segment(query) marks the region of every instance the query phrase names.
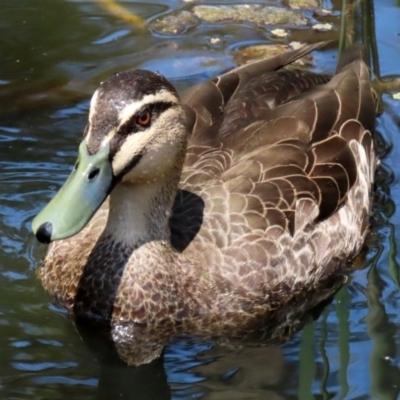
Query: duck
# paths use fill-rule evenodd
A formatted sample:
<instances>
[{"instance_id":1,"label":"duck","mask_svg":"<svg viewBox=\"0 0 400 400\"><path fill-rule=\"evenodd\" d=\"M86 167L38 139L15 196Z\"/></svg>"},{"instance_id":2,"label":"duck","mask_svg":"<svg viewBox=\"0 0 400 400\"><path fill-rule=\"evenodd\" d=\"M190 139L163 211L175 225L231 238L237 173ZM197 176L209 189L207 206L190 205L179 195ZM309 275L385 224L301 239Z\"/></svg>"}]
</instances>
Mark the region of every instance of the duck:
<instances>
[{"instance_id":1,"label":"duck","mask_svg":"<svg viewBox=\"0 0 400 400\"><path fill-rule=\"evenodd\" d=\"M91 98L87 125L71 175L52 200L34 219L31 229L39 241L50 245L39 273L44 287L53 302L67 309L71 315L103 320L112 325L150 332L227 334L249 332L277 317L282 321L328 298L344 281L369 232L374 178L377 158L374 148L374 136L377 99L371 86L370 75L361 45L351 45L341 54L334 75L318 73L294 67L295 61L326 44L316 43L269 58L244 65L178 93L172 84L160 73L137 69L117 73L102 83Z\"/></svg>"}]
</instances>

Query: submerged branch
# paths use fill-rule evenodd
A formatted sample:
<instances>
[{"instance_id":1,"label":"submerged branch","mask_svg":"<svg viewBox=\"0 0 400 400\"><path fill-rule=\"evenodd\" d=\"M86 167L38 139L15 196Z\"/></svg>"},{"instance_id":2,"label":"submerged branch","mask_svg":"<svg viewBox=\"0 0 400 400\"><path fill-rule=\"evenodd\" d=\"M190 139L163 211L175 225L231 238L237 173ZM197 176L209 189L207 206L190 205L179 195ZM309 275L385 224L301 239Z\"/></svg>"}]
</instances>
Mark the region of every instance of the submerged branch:
<instances>
[{"instance_id":1,"label":"submerged branch","mask_svg":"<svg viewBox=\"0 0 400 400\"><path fill-rule=\"evenodd\" d=\"M131 12L126 8L119 4L114 0L97 0L100 6L106 10L120 19L130 24L134 25L143 30L146 28L145 23L142 18L135 14Z\"/></svg>"}]
</instances>

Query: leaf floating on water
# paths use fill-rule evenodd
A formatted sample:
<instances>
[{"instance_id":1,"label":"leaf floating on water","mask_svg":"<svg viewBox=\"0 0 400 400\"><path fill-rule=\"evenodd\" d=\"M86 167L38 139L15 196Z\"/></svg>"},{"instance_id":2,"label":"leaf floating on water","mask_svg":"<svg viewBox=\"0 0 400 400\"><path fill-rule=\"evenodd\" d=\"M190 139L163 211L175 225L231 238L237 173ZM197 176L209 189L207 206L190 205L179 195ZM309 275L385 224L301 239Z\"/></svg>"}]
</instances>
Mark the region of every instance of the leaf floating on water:
<instances>
[{"instance_id":1,"label":"leaf floating on water","mask_svg":"<svg viewBox=\"0 0 400 400\"><path fill-rule=\"evenodd\" d=\"M288 36L288 32L283 29L275 29L271 31L272 35L276 37L286 37Z\"/></svg>"},{"instance_id":2,"label":"leaf floating on water","mask_svg":"<svg viewBox=\"0 0 400 400\"><path fill-rule=\"evenodd\" d=\"M329 31L333 29L333 25L329 23L322 24L324 23L319 23L312 26L313 29L319 31Z\"/></svg>"},{"instance_id":3,"label":"leaf floating on water","mask_svg":"<svg viewBox=\"0 0 400 400\"><path fill-rule=\"evenodd\" d=\"M215 45L220 45L224 43L225 42L222 38L218 37L211 37L209 40L210 44Z\"/></svg>"}]
</instances>

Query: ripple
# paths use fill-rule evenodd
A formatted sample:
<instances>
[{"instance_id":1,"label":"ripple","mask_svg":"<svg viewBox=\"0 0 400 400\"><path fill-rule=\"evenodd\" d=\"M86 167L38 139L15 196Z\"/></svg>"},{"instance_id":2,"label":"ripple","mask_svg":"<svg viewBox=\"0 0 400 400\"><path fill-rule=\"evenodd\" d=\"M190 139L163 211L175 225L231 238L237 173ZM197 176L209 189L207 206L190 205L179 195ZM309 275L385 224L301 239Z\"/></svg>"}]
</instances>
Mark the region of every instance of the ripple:
<instances>
[{"instance_id":1,"label":"ripple","mask_svg":"<svg viewBox=\"0 0 400 400\"><path fill-rule=\"evenodd\" d=\"M126 29L122 29L111 33L104 37L96 40L92 42L95 45L99 45L108 43L113 42L122 38L123 37L128 35L129 33L130 35L130 30Z\"/></svg>"},{"instance_id":2,"label":"ripple","mask_svg":"<svg viewBox=\"0 0 400 400\"><path fill-rule=\"evenodd\" d=\"M82 386L97 387L98 383L98 379L92 378L84 378L80 379L57 375L59 376L37 376L32 379L33 382L37 384L49 385L60 384L68 386Z\"/></svg>"},{"instance_id":3,"label":"ripple","mask_svg":"<svg viewBox=\"0 0 400 400\"><path fill-rule=\"evenodd\" d=\"M29 371L33 372L49 370L50 369L62 369L76 367L78 364L75 362L56 363L54 362L34 362L30 363L24 362L13 362L12 365L15 369L18 369L24 371Z\"/></svg>"}]
</instances>

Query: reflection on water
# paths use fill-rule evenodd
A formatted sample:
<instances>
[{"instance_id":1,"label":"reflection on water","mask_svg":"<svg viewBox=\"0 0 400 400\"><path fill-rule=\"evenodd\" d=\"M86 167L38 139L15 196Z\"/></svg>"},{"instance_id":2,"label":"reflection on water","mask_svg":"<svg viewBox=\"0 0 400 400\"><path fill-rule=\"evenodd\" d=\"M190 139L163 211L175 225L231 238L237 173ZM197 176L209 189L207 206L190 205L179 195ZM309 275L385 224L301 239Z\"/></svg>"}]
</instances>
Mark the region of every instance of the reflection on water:
<instances>
[{"instance_id":1,"label":"reflection on water","mask_svg":"<svg viewBox=\"0 0 400 400\"><path fill-rule=\"evenodd\" d=\"M140 66L162 71L181 88L233 66L231 51L243 44L262 43L271 39L265 29L246 24L204 26L177 37L160 37L146 33L109 14L94 1L40 0L1 0L0 5L0 159L0 344L2 351L0 366L0 397L5 399L124 398L162 399L175 398L241 399L331 398L344 399L363 398L396 399L400 391L400 306L398 253L400 214L396 208L400 198L400 186L398 177L400 105L389 92L383 96L385 113L379 118L379 130L392 147L384 162L394 174L392 181L384 180L381 189L390 199L379 212L385 221L379 223L375 231L378 238L369 250L365 268L357 270L316 322L309 325L284 345L266 347L234 346L201 341L191 337L178 338L166 348L162 358L139 368L127 368L118 358L113 347L80 326L80 335L72 320L49 303L34 273L46 249L37 244L30 233L30 221L65 179L72 164L85 122L89 98L98 82L117 70ZM376 1L376 25L382 77L399 74L400 49L400 9L394 0ZM146 19L187 5L183 1L171 0L152 3L129 1L123 3L133 12ZM318 69L332 70L335 64L334 51L317 57ZM319 33L291 32L292 38L308 39ZM340 9L340 1L322 1L322 7ZM211 37L221 37L223 45L214 46L210 41ZM337 27L337 16L331 19Z\"/></svg>"}]
</instances>

